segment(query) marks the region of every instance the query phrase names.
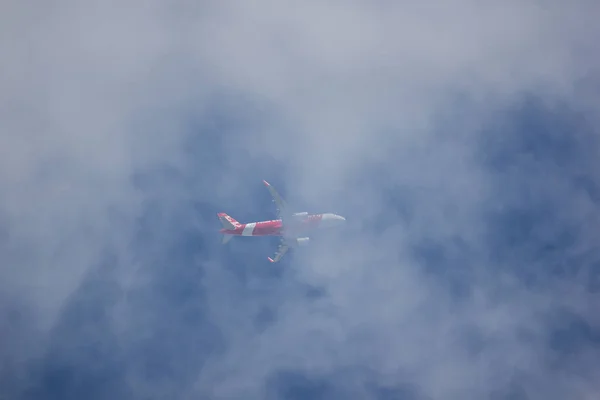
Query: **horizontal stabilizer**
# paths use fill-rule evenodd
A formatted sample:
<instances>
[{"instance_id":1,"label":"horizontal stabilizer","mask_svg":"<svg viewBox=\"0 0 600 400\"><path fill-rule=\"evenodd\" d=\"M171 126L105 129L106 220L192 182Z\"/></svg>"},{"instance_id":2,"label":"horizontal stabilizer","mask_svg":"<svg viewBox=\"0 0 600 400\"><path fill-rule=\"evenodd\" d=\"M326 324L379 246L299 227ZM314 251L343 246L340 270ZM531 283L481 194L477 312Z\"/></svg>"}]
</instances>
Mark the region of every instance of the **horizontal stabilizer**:
<instances>
[{"instance_id":1,"label":"horizontal stabilizer","mask_svg":"<svg viewBox=\"0 0 600 400\"><path fill-rule=\"evenodd\" d=\"M234 235L230 235L224 234L226 235L223 235L221 242L223 244L225 244L229 242L233 236Z\"/></svg>"},{"instance_id":2,"label":"horizontal stabilizer","mask_svg":"<svg viewBox=\"0 0 600 400\"><path fill-rule=\"evenodd\" d=\"M225 213L219 213L217 214L219 218L219 219L222 224L224 229L230 230L234 230L241 225L238 221L232 218L232 217Z\"/></svg>"}]
</instances>

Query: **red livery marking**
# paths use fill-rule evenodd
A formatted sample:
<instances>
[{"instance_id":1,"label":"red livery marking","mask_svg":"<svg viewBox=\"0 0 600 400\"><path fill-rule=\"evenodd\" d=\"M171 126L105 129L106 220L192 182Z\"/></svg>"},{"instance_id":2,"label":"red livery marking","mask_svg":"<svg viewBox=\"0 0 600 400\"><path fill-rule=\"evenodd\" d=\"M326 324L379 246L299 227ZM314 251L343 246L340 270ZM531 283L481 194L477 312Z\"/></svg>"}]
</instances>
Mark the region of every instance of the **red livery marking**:
<instances>
[{"instance_id":1,"label":"red livery marking","mask_svg":"<svg viewBox=\"0 0 600 400\"><path fill-rule=\"evenodd\" d=\"M272 220L270 221L265 221L257 222L254 228L253 235L260 236L265 235L263 236L268 236L277 235L281 233L282 224L281 220Z\"/></svg>"},{"instance_id":2,"label":"red livery marking","mask_svg":"<svg viewBox=\"0 0 600 400\"><path fill-rule=\"evenodd\" d=\"M317 227L320 223L322 219L322 214L311 214L313 215L309 215L307 219L307 224L309 228Z\"/></svg>"}]
</instances>

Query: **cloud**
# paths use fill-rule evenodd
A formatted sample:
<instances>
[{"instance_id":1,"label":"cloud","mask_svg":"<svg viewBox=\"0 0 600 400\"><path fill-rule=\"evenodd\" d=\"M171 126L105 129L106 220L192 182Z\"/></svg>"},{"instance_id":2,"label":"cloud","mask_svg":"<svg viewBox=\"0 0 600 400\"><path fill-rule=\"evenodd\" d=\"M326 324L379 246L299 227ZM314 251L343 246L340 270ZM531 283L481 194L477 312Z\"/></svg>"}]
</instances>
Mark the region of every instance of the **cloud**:
<instances>
[{"instance_id":1,"label":"cloud","mask_svg":"<svg viewBox=\"0 0 600 400\"><path fill-rule=\"evenodd\" d=\"M597 392L597 318L591 305L596 297L598 99L593 90L599 61L593 50L596 31L594 2L504 2L495 6L466 0L432 8L417 2L305 2L295 5L272 2L141 2L81 4L65 0L42 7L20 2L2 4L1 84L0 230L2 241L0 283L2 336L0 380L7 396L78 397L90 386L97 397L180 397L202 395L211 398L319 397L362 398L592 398ZM219 248L214 211L226 211L243 221L263 218L273 212L259 180L271 179L293 204L310 211L333 209L348 217L347 231L318 239L310 249L292 254L276 267L263 264L274 243L250 239Z\"/></svg>"}]
</instances>

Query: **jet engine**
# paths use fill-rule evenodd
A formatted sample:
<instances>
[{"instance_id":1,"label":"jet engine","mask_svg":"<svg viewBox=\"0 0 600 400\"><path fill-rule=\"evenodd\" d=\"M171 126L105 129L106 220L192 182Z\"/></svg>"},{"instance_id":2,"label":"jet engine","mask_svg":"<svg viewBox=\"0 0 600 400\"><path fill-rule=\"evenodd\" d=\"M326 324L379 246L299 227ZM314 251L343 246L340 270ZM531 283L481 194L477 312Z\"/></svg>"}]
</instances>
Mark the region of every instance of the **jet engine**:
<instances>
[{"instance_id":1,"label":"jet engine","mask_svg":"<svg viewBox=\"0 0 600 400\"><path fill-rule=\"evenodd\" d=\"M306 246L309 244L310 238L308 237L305 237L301 238L297 238L296 241L297 246Z\"/></svg>"}]
</instances>

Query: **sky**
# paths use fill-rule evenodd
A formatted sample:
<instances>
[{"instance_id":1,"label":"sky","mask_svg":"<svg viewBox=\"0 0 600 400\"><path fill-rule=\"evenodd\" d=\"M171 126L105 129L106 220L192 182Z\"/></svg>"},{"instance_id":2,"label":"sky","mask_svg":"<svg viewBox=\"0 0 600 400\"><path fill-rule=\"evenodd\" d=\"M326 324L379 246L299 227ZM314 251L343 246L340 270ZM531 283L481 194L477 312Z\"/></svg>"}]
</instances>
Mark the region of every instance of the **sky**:
<instances>
[{"instance_id":1,"label":"sky","mask_svg":"<svg viewBox=\"0 0 600 400\"><path fill-rule=\"evenodd\" d=\"M598 5L592 0L483 2L468 0L432 5L417 1L357 1L254 2L173 0L4 2L0 10L0 399L494 399L596 399L600 394L600 321L596 308L600 286L600 174L600 58L596 50ZM277 246L275 238L238 238L221 246L216 212L226 212L241 222L275 218L275 208L261 180L270 181L296 211L335 212L348 218L344 229L315 235L310 246L288 253L279 264L267 263Z\"/></svg>"}]
</instances>

